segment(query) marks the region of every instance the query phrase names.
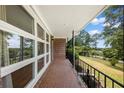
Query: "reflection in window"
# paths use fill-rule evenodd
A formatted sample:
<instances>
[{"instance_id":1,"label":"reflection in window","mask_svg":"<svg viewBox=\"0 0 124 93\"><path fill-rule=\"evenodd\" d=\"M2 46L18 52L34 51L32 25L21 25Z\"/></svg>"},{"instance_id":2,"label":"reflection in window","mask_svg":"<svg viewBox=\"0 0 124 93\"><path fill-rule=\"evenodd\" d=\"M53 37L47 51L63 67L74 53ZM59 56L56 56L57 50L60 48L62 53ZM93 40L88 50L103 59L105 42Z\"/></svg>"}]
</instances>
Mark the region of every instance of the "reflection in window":
<instances>
[{"instance_id":1,"label":"reflection in window","mask_svg":"<svg viewBox=\"0 0 124 93\"><path fill-rule=\"evenodd\" d=\"M50 62L49 61L49 55L47 55L46 58L46 63Z\"/></svg>"},{"instance_id":2,"label":"reflection in window","mask_svg":"<svg viewBox=\"0 0 124 93\"><path fill-rule=\"evenodd\" d=\"M42 27L38 24L37 25L38 37L44 40L44 31Z\"/></svg>"},{"instance_id":3,"label":"reflection in window","mask_svg":"<svg viewBox=\"0 0 124 93\"><path fill-rule=\"evenodd\" d=\"M38 73L44 66L44 57L40 59L38 61Z\"/></svg>"},{"instance_id":4,"label":"reflection in window","mask_svg":"<svg viewBox=\"0 0 124 93\"><path fill-rule=\"evenodd\" d=\"M44 44L40 42L38 42L38 55L40 55L44 53Z\"/></svg>"},{"instance_id":5,"label":"reflection in window","mask_svg":"<svg viewBox=\"0 0 124 93\"><path fill-rule=\"evenodd\" d=\"M34 34L33 29L34 31L34 20L33 19L23 7L18 5L7 5L6 8L6 16L7 22L11 24L24 30L32 34Z\"/></svg>"},{"instance_id":6,"label":"reflection in window","mask_svg":"<svg viewBox=\"0 0 124 93\"><path fill-rule=\"evenodd\" d=\"M46 45L47 49L46 47L48 53L49 51L49 44Z\"/></svg>"},{"instance_id":7,"label":"reflection in window","mask_svg":"<svg viewBox=\"0 0 124 93\"><path fill-rule=\"evenodd\" d=\"M20 88L24 88L33 78L33 64L32 63L22 68L15 71L10 74L9 73L9 77L8 79L8 75L2 78L3 83L4 83L3 87L7 87ZM7 83L9 84L6 84Z\"/></svg>"},{"instance_id":8,"label":"reflection in window","mask_svg":"<svg viewBox=\"0 0 124 93\"><path fill-rule=\"evenodd\" d=\"M33 57L33 43L34 41L30 39L21 37L21 36L15 34L11 34L6 32L2 32L2 30L0 33L2 37L2 41L1 39L2 42L0 42L2 46L2 66L5 66L16 63L25 59Z\"/></svg>"},{"instance_id":9,"label":"reflection in window","mask_svg":"<svg viewBox=\"0 0 124 93\"><path fill-rule=\"evenodd\" d=\"M46 41L49 42L49 36L46 32Z\"/></svg>"},{"instance_id":10,"label":"reflection in window","mask_svg":"<svg viewBox=\"0 0 124 93\"><path fill-rule=\"evenodd\" d=\"M27 59L33 57L33 46L34 44L32 43L35 43L31 41L33 40L26 38L25 37L23 43L24 41L24 49L23 56L24 54L24 59Z\"/></svg>"}]
</instances>

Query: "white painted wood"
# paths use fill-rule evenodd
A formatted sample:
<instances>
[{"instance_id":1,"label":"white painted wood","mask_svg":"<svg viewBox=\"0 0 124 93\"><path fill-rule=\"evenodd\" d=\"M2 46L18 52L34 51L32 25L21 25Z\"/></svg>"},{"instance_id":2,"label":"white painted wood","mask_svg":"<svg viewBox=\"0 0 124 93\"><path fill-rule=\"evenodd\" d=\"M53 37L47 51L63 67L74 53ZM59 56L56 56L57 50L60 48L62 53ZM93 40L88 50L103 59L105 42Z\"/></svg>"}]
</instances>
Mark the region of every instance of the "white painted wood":
<instances>
[{"instance_id":1,"label":"white painted wood","mask_svg":"<svg viewBox=\"0 0 124 93\"><path fill-rule=\"evenodd\" d=\"M2 30L2 31L10 33L19 35L20 36L24 36L22 37L28 38L34 40L34 57L32 58L30 58L26 60L21 61L17 63L4 67L0 68L1 70L1 77L4 77L19 69L24 67L32 63L33 63L33 78L26 87L33 87L37 82L43 74L47 68L50 63L50 61L47 65L46 62L46 55L51 54L49 53L50 52L46 53L46 44L49 44L50 46L50 42L47 42L46 39L46 32L47 32L49 36L51 34L48 29L49 28L45 28L48 26L45 26L42 20L38 18L41 18L37 16L36 12L33 11L35 10L32 10L31 6L26 6L28 5L24 6L23 6L28 13L34 18L34 35L27 32L23 30L8 23L1 20L0 21L0 30ZM37 37L37 23L44 29L45 33L45 40L43 40ZM37 62L40 58L44 57L45 66L43 68L39 73L38 75L37 71L38 67L37 66ZM38 55L37 56L38 52L37 54L38 51L37 48L38 50L37 43L38 41L44 43L44 54Z\"/></svg>"},{"instance_id":2,"label":"white painted wood","mask_svg":"<svg viewBox=\"0 0 124 93\"><path fill-rule=\"evenodd\" d=\"M34 62L35 62L35 59L37 58L32 58L30 59L26 59L28 60L21 61L17 63L4 67L1 68L1 77L3 77L21 68L25 66Z\"/></svg>"},{"instance_id":3,"label":"white painted wood","mask_svg":"<svg viewBox=\"0 0 124 93\"><path fill-rule=\"evenodd\" d=\"M33 8L34 7L36 11L40 18L41 16L42 20L43 18L45 22L49 27L51 32L54 34L55 38L60 37L67 38L68 36L70 40L71 36L72 29L73 30L75 30L77 32L81 31L86 25L90 22L100 13L105 9L106 9L107 6L103 5L77 5L79 6L75 5L62 5L64 6L57 5L41 5L35 6L34 4Z\"/></svg>"},{"instance_id":4,"label":"white painted wood","mask_svg":"<svg viewBox=\"0 0 124 93\"><path fill-rule=\"evenodd\" d=\"M50 64L50 63L49 61L47 65L46 63L46 65L39 73L30 83L25 87L27 88L33 88L38 81L42 76Z\"/></svg>"},{"instance_id":5,"label":"white painted wood","mask_svg":"<svg viewBox=\"0 0 124 93\"><path fill-rule=\"evenodd\" d=\"M10 33L17 34L17 35L25 37L31 39L35 40L35 39L34 35L31 34L21 29L10 24L4 21L0 20L0 30Z\"/></svg>"},{"instance_id":6,"label":"white painted wood","mask_svg":"<svg viewBox=\"0 0 124 93\"><path fill-rule=\"evenodd\" d=\"M37 59L35 59L35 61L33 71L34 79L36 77L37 73ZM38 54L37 52L37 47L38 49L37 44L38 46L37 42L37 38L35 41L34 49L35 57L37 57L37 53ZM37 21L35 19L34 24L35 36L36 38L37 36Z\"/></svg>"},{"instance_id":7,"label":"white painted wood","mask_svg":"<svg viewBox=\"0 0 124 93\"><path fill-rule=\"evenodd\" d=\"M45 40L46 43L45 43L44 45L45 49L44 47L45 50L44 51L46 54L46 44L47 42L46 41L46 31L45 33ZM44 61L45 67L47 62L46 61L46 56L45 54Z\"/></svg>"}]
</instances>

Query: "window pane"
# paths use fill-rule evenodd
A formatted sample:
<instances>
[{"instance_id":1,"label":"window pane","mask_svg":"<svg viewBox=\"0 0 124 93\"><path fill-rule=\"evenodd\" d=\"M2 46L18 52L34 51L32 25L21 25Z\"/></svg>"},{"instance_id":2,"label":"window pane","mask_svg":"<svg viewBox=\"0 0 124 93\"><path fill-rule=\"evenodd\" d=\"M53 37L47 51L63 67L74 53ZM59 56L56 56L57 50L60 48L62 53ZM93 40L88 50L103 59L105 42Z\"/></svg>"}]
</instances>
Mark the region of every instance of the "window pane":
<instances>
[{"instance_id":1,"label":"window pane","mask_svg":"<svg viewBox=\"0 0 124 93\"><path fill-rule=\"evenodd\" d=\"M44 44L40 42L38 42L38 55L40 55L44 53Z\"/></svg>"},{"instance_id":2,"label":"window pane","mask_svg":"<svg viewBox=\"0 0 124 93\"><path fill-rule=\"evenodd\" d=\"M33 47L34 43L33 40L26 38L24 38L24 49L23 56L24 54L24 59L27 59L33 57L34 53L33 55Z\"/></svg>"},{"instance_id":3,"label":"window pane","mask_svg":"<svg viewBox=\"0 0 124 93\"><path fill-rule=\"evenodd\" d=\"M44 40L44 31L42 27L38 24L37 25L38 37Z\"/></svg>"},{"instance_id":4,"label":"window pane","mask_svg":"<svg viewBox=\"0 0 124 93\"><path fill-rule=\"evenodd\" d=\"M49 55L47 55L46 58L46 63L50 62L49 61Z\"/></svg>"},{"instance_id":5,"label":"window pane","mask_svg":"<svg viewBox=\"0 0 124 93\"><path fill-rule=\"evenodd\" d=\"M33 73L33 69L31 68L33 68L33 64L30 64L20 69L16 70L16 71L11 73L8 78L8 75L2 78L3 83L5 84L4 87L9 87L4 83L10 83L11 80L12 82L12 86L15 88L22 88L26 86L33 78L33 74L31 73Z\"/></svg>"},{"instance_id":6,"label":"window pane","mask_svg":"<svg viewBox=\"0 0 124 93\"><path fill-rule=\"evenodd\" d=\"M49 43L49 36L50 35L46 34L46 39Z\"/></svg>"},{"instance_id":7,"label":"window pane","mask_svg":"<svg viewBox=\"0 0 124 93\"><path fill-rule=\"evenodd\" d=\"M44 57L40 59L38 61L38 73L44 66Z\"/></svg>"},{"instance_id":8,"label":"window pane","mask_svg":"<svg viewBox=\"0 0 124 93\"><path fill-rule=\"evenodd\" d=\"M47 49L46 47L48 53L49 51L49 44L46 45Z\"/></svg>"},{"instance_id":9,"label":"window pane","mask_svg":"<svg viewBox=\"0 0 124 93\"><path fill-rule=\"evenodd\" d=\"M34 43L34 41L30 39L26 38L20 36L15 34L12 34L5 32L2 31L0 32L2 39L0 42L0 44L2 44L2 67L5 66L9 65L22 61L22 60L30 58L34 56L33 53L33 51L34 47L33 49Z\"/></svg>"},{"instance_id":10,"label":"window pane","mask_svg":"<svg viewBox=\"0 0 124 93\"><path fill-rule=\"evenodd\" d=\"M24 30L27 32L32 33L30 34L34 34L33 30L34 26L34 22L33 18L29 15L23 7L15 5L7 5L6 8L6 16L7 22L11 24Z\"/></svg>"}]
</instances>

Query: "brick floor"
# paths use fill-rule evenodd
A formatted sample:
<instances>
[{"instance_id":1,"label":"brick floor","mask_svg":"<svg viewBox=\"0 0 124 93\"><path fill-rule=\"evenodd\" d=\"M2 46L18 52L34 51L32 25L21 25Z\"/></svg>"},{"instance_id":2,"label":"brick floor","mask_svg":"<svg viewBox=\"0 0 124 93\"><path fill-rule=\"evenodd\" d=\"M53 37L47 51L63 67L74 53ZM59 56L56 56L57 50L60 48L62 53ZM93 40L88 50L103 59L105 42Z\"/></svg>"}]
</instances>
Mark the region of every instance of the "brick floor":
<instances>
[{"instance_id":1,"label":"brick floor","mask_svg":"<svg viewBox=\"0 0 124 93\"><path fill-rule=\"evenodd\" d=\"M74 70L73 70L71 65L67 59L63 58L56 58L50 65L48 69L43 76L38 82L35 86L35 88L79 88L81 87L77 78L76 74L74 72Z\"/></svg>"}]
</instances>

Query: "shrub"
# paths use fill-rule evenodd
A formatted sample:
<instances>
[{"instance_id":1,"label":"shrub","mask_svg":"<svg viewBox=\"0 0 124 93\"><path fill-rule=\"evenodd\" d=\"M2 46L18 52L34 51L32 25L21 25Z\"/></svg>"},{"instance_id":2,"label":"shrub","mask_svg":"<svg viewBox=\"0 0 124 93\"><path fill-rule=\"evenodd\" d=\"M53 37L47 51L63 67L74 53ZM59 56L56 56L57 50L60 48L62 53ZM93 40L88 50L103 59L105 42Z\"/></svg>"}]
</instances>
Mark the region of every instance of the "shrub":
<instances>
[{"instance_id":1,"label":"shrub","mask_svg":"<svg viewBox=\"0 0 124 93\"><path fill-rule=\"evenodd\" d=\"M115 58L113 58L109 59L109 60L112 66L115 66L118 62L119 61Z\"/></svg>"},{"instance_id":2,"label":"shrub","mask_svg":"<svg viewBox=\"0 0 124 93\"><path fill-rule=\"evenodd\" d=\"M66 52L66 56L70 61L72 64L73 65L74 65L73 60L73 53L72 48L68 48ZM75 56L76 64L78 64L79 56L77 52L75 52Z\"/></svg>"}]
</instances>

